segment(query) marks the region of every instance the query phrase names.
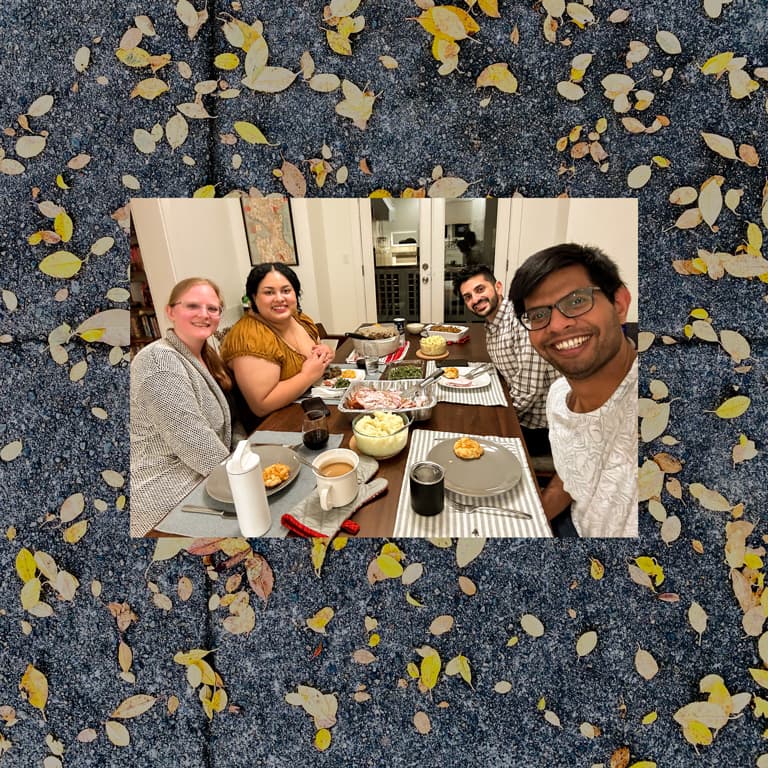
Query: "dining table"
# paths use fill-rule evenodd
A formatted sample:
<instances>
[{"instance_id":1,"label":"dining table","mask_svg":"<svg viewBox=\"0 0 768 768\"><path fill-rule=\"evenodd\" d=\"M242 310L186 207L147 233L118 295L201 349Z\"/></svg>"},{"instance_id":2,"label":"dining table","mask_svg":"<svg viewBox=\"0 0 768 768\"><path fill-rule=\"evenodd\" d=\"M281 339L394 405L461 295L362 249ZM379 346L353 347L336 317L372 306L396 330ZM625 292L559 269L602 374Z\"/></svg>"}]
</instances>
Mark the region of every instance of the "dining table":
<instances>
[{"instance_id":1,"label":"dining table","mask_svg":"<svg viewBox=\"0 0 768 768\"><path fill-rule=\"evenodd\" d=\"M422 536L439 538L441 534L493 537L510 535L547 537L553 534L544 514L540 490L515 409L510 401L504 378L491 368L493 387L486 388L491 394L469 402L466 393L439 387L440 395L425 420L413 420L407 446L392 458L377 459L375 478L386 480L387 490L357 509L351 519L359 526L356 537ZM519 462L522 478L518 484L525 494L524 502L514 500L515 507L526 504L519 516L529 519L514 520L515 528L510 530L508 521L501 508L478 515L470 511L475 505L472 500L446 493L444 511L432 518L419 519L410 509L407 470L418 460L426 459L430 448L440 442L455 439L463 435L481 439L490 450L512 451ZM485 340L485 325L470 322L468 337L447 346L447 358L428 362L426 372L432 371L437 363L461 367L489 361ZM297 401L275 411L263 419L249 440L257 445L262 435L282 435L288 440L300 439L304 412L301 403ZM326 399L328 427L333 447L355 447L351 415ZM401 361L418 361L420 334L404 333L401 337L401 347L395 355ZM347 337L336 348L333 365L348 368L357 367L353 340ZM153 535L185 535L180 531L160 521ZM498 496L478 500L482 505L509 505L509 499ZM449 514L458 518L455 527L446 528L444 521ZM174 509L175 520L180 520L179 509L195 495L191 494ZM301 472L311 476L311 470L302 467Z\"/></svg>"}]
</instances>

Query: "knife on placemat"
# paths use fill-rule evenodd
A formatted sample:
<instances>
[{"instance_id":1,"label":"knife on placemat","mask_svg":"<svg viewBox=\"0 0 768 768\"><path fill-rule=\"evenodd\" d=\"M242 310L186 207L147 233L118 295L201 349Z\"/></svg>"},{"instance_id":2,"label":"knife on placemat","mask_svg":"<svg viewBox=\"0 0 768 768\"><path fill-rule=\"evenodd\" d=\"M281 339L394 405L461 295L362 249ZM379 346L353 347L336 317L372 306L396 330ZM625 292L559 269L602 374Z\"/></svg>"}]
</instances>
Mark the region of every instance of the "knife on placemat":
<instances>
[{"instance_id":1,"label":"knife on placemat","mask_svg":"<svg viewBox=\"0 0 768 768\"><path fill-rule=\"evenodd\" d=\"M231 517L236 518L236 512L234 511L216 509L204 506L196 505L183 505L181 508L183 512L191 512L215 515L222 517Z\"/></svg>"}]
</instances>

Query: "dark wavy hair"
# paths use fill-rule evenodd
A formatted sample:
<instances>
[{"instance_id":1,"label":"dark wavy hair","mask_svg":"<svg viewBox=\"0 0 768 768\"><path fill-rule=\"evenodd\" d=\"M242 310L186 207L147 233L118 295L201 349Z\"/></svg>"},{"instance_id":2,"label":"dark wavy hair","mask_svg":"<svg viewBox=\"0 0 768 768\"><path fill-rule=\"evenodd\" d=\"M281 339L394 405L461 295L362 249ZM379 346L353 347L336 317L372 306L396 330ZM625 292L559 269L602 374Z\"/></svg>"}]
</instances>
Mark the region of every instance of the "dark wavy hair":
<instances>
[{"instance_id":1,"label":"dark wavy hair","mask_svg":"<svg viewBox=\"0 0 768 768\"><path fill-rule=\"evenodd\" d=\"M481 275L494 286L497 281L490 267L484 264L474 264L466 266L455 275L453 281L453 291L456 296L461 298L461 287L462 283L471 278L476 276Z\"/></svg>"},{"instance_id":2,"label":"dark wavy hair","mask_svg":"<svg viewBox=\"0 0 768 768\"><path fill-rule=\"evenodd\" d=\"M299 279L295 272L288 266L280 262L270 262L255 265L248 276L245 288L249 301L251 307L254 312L258 313L254 298L260 284L267 275L272 271L277 271L288 280L296 293L297 301L297 310L301 313L300 299L301 291L301 287Z\"/></svg>"},{"instance_id":3,"label":"dark wavy hair","mask_svg":"<svg viewBox=\"0 0 768 768\"><path fill-rule=\"evenodd\" d=\"M519 319L525 311L525 299L537 286L545 278L551 273L572 265L581 265L587 270L592 284L600 288L603 294L613 303L616 291L623 285L617 266L602 250L593 246L586 246L573 243L563 243L539 251L528 257L522 265L518 268L510 285L509 298L513 304L515 313Z\"/></svg>"}]
</instances>

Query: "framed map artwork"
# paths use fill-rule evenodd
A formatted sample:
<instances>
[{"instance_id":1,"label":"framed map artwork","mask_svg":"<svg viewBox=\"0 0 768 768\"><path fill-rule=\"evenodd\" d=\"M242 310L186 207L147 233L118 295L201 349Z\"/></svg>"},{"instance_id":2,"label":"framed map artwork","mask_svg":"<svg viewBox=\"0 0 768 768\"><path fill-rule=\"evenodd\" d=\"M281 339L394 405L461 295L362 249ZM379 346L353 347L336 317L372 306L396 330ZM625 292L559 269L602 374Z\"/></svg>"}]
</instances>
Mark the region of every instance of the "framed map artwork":
<instances>
[{"instance_id":1,"label":"framed map artwork","mask_svg":"<svg viewBox=\"0 0 768 768\"><path fill-rule=\"evenodd\" d=\"M268 262L281 262L288 265L298 265L298 260L295 243L293 223L289 198L258 198L245 196L240 198L251 263L255 265Z\"/></svg>"}]
</instances>

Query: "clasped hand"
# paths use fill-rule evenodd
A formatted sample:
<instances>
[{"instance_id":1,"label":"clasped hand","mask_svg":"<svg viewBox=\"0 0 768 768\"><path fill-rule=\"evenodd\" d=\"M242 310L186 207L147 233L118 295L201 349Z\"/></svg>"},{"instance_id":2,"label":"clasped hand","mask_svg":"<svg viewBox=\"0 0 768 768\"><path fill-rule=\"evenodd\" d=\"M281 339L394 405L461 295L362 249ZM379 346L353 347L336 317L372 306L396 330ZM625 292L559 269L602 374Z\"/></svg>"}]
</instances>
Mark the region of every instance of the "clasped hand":
<instances>
[{"instance_id":1,"label":"clasped hand","mask_svg":"<svg viewBox=\"0 0 768 768\"><path fill-rule=\"evenodd\" d=\"M309 355L305 361L303 367L308 370L314 375L318 376L322 375L326 367L333 360L333 353L328 346L317 344L312 347Z\"/></svg>"},{"instance_id":2,"label":"clasped hand","mask_svg":"<svg viewBox=\"0 0 768 768\"><path fill-rule=\"evenodd\" d=\"M334 353L328 346L320 344L315 344L311 350L311 354L319 359L326 365L333 361Z\"/></svg>"}]
</instances>

